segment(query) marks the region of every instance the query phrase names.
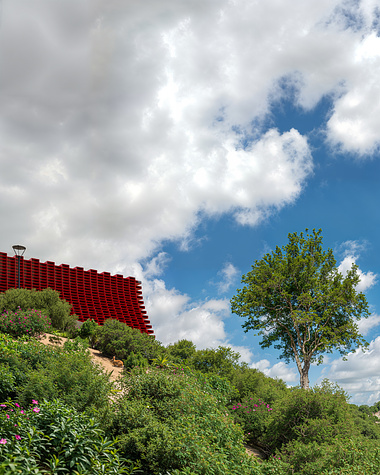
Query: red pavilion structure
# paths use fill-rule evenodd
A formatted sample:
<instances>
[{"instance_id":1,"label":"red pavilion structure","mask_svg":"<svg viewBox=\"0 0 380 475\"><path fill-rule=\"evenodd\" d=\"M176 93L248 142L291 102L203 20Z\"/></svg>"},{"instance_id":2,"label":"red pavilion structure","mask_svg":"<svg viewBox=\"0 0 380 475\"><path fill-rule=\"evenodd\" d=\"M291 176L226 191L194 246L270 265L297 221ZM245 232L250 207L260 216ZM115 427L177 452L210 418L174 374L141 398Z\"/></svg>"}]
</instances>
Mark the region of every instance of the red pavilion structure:
<instances>
[{"instance_id":1,"label":"red pavilion structure","mask_svg":"<svg viewBox=\"0 0 380 475\"><path fill-rule=\"evenodd\" d=\"M133 328L139 329L142 333L153 334L153 330L145 310L140 282L133 277L124 277L120 275L112 275L107 272L100 273L93 269L85 270L80 267L71 268L68 264L57 265L51 261L43 263L34 258L28 259L18 256L8 256L5 252L0 252L0 293L12 288L18 288L18 279L20 279L20 288L41 290L47 288L54 289L60 293L60 297L68 301L72 306L72 313L76 314L82 322L90 318L94 319L98 324L102 325L105 319L112 318L123 322ZM18 263L20 267L18 275Z\"/></svg>"}]
</instances>

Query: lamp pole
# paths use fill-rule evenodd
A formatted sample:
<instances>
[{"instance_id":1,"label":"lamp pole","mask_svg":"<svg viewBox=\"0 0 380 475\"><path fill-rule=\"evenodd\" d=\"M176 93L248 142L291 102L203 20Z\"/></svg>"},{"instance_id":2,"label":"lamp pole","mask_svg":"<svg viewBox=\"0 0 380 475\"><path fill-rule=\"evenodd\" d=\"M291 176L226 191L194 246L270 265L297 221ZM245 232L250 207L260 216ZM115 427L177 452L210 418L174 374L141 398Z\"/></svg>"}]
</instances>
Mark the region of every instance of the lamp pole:
<instances>
[{"instance_id":1,"label":"lamp pole","mask_svg":"<svg viewBox=\"0 0 380 475\"><path fill-rule=\"evenodd\" d=\"M18 273L17 271L18 277L18 287L20 290L20 261L26 249L26 247L22 245L13 245L12 247L17 257L18 265Z\"/></svg>"}]
</instances>

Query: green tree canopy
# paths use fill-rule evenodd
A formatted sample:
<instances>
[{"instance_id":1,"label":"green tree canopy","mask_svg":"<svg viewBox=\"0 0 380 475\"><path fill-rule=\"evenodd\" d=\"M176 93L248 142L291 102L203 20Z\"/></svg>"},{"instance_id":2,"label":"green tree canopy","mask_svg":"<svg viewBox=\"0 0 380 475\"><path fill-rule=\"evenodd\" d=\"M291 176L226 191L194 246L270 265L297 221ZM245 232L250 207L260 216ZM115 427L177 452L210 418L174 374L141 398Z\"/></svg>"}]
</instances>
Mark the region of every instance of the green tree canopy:
<instances>
[{"instance_id":1,"label":"green tree canopy","mask_svg":"<svg viewBox=\"0 0 380 475\"><path fill-rule=\"evenodd\" d=\"M312 234L292 233L288 235L289 242L281 248L277 247L275 251L266 255L252 266L252 270L242 277L243 288L237 290L237 294L231 299L232 312L246 319L243 325L244 331L255 330L263 337L260 343L262 348L267 348L274 344L274 348L281 351L280 357L287 362L295 360L300 375L300 384L304 389L309 387L308 375L311 363L322 363L324 353L331 353L336 350L343 356L359 347L367 347L367 343L359 332L355 322L361 318L369 316L368 305L364 294L356 290L359 280L358 267L354 264L344 277L338 270L332 250L323 251L321 230L313 230Z\"/></svg>"}]
</instances>

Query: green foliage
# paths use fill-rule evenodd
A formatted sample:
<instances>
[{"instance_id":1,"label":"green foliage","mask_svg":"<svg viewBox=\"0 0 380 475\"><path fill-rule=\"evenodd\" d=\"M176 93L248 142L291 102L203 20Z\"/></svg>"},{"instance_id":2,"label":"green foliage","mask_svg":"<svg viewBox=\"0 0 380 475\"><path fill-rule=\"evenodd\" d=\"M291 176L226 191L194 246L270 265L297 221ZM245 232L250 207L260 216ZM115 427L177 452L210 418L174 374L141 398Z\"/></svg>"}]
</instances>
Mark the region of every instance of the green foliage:
<instances>
[{"instance_id":1,"label":"green foliage","mask_svg":"<svg viewBox=\"0 0 380 475\"><path fill-rule=\"evenodd\" d=\"M9 365L0 363L0 401L4 401L8 398L13 396L16 388L16 380L15 376L9 367Z\"/></svg>"},{"instance_id":2,"label":"green foliage","mask_svg":"<svg viewBox=\"0 0 380 475\"><path fill-rule=\"evenodd\" d=\"M34 309L23 310L19 309L15 311L8 310L0 315L0 332L11 335L17 338L24 335L24 336L35 337L49 331L51 323L49 317Z\"/></svg>"},{"instance_id":3,"label":"green foliage","mask_svg":"<svg viewBox=\"0 0 380 475\"><path fill-rule=\"evenodd\" d=\"M56 348L54 354L34 370L29 371L27 381L19 391L19 398L25 406L34 398L50 400L59 398L68 405L73 406L80 412L94 408L99 408L108 404L108 397L112 388L112 384L109 380L109 375L105 374L102 368L93 363L87 349L87 342L77 339L73 341L68 340L62 348Z\"/></svg>"},{"instance_id":4,"label":"green foliage","mask_svg":"<svg viewBox=\"0 0 380 475\"><path fill-rule=\"evenodd\" d=\"M273 408L263 400L251 398L242 401L232 406L231 411L235 420L241 424L248 440L257 443L265 438L268 426L270 426L272 419L276 416L273 412Z\"/></svg>"},{"instance_id":5,"label":"green foliage","mask_svg":"<svg viewBox=\"0 0 380 475\"><path fill-rule=\"evenodd\" d=\"M239 362L240 354L227 347L220 346L216 349L211 349L199 350L194 353L191 358L187 360L187 364L194 369L206 373L215 373L222 376L231 377L234 370L240 367Z\"/></svg>"},{"instance_id":6,"label":"green foliage","mask_svg":"<svg viewBox=\"0 0 380 475\"><path fill-rule=\"evenodd\" d=\"M196 346L191 341L183 339L173 344L167 345L167 350L172 359L176 362L180 364L188 365L192 357L196 352Z\"/></svg>"},{"instance_id":7,"label":"green foliage","mask_svg":"<svg viewBox=\"0 0 380 475\"><path fill-rule=\"evenodd\" d=\"M273 405L275 416L269 426L262 442L272 451L278 449L292 441L296 440L306 445L310 443L323 444L338 437L345 438L360 436L360 432L356 426L345 395L342 391L335 391L330 387L325 385L306 391L300 388L291 388L279 399Z\"/></svg>"},{"instance_id":8,"label":"green foliage","mask_svg":"<svg viewBox=\"0 0 380 475\"><path fill-rule=\"evenodd\" d=\"M116 359L123 360L127 358L131 352L141 356L150 361L162 355L166 349L152 336L141 332L137 329L133 329L124 323L114 319L110 319L105 321L103 326L98 326L95 331L96 343L96 348L109 357L115 356Z\"/></svg>"},{"instance_id":9,"label":"green foliage","mask_svg":"<svg viewBox=\"0 0 380 475\"><path fill-rule=\"evenodd\" d=\"M53 327L60 329L64 329L68 322L73 319L70 315L72 305L65 300L60 299L58 291L48 288L41 291L22 289L10 289L5 292L0 294L0 312L9 311L16 311L19 307L23 310L34 309L39 310L50 318Z\"/></svg>"},{"instance_id":10,"label":"green foliage","mask_svg":"<svg viewBox=\"0 0 380 475\"><path fill-rule=\"evenodd\" d=\"M323 251L321 231L313 230L313 234L294 233L288 235L289 243L281 248L277 247L275 251L267 254L259 261L255 261L251 271L242 277L243 288L237 290L237 295L232 298L231 303L232 311L246 320L243 325L244 331L253 330L262 336L261 347L267 348L274 344L275 348L281 350L280 357L286 361L295 360L300 374L301 387L308 388L308 374L311 363L323 361L323 354L338 350L343 356L361 346L367 347L367 343L359 333L356 321L369 315L367 302L363 293L355 291L360 279L356 264L344 277L339 273L331 249Z\"/></svg>"},{"instance_id":11,"label":"green foliage","mask_svg":"<svg viewBox=\"0 0 380 475\"><path fill-rule=\"evenodd\" d=\"M252 397L254 398L263 400L270 404L272 404L287 391L287 385L281 380L268 377L258 370L251 368L246 368L242 367L232 373L231 383L235 386L239 393L239 398L234 401L236 403L243 399Z\"/></svg>"},{"instance_id":12,"label":"green foliage","mask_svg":"<svg viewBox=\"0 0 380 475\"><path fill-rule=\"evenodd\" d=\"M19 392L20 388L28 382L28 375L31 370L38 368L40 364L45 364L47 360L55 354L55 350L40 343L35 340L25 337L21 337L17 340L13 340L11 336L0 333L0 373L4 376L4 380L0 382L1 390L1 398L3 401L8 398L16 398Z\"/></svg>"},{"instance_id":13,"label":"green foliage","mask_svg":"<svg viewBox=\"0 0 380 475\"><path fill-rule=\"evenodd\" d=\"M377 444L367 440L359 438L344 438L338 437L324 443L317 443L316 441L305 444L299 440L290 442L281 452L280 456L282 461L294 475L374 475L380 474L380 450Z\"/></svg>"},{"instance_id":14,"label":"green foliage","mask_svg":"<svg viewBox=\"0 0 380 475\"><path fill-rule=\"evenodd\" d=\"M98 325L96 321L92 319L86 319L82 324L78 332L78 336L83 339L88 339L90 346L93 347L96 341L95 336Z\"/></svg>"},{"instance_id":15,"label":"green foliage","mask_svg":"<svg viewBox=\"0 0 380 475\"><path fill-rule=\"evenodd\" d=\"M142 354L137 354L137 355L132 351L129 355L124 361L124 366L125 368L130 370L137 367L142 368L147 368L148 366L148 360L145 358L140 355Z\"/></svg>"},{"instance_id":16,"label":"green foliage","mask_svg":"<svg viewBox=\"0 0 380 475\"><path fill-rule=\"evenodd\" d=\"M39 404L34 400L31 407L24 409L16 403L9 402L1 408L0 417L0 425L2 429L0 449L0 460L3 473L37 474L41 473L58 474L64 473L71 474L91 475L131 473L127 468L123 469L121 460L114 448L115 441L106 439L94 419L79 413L56 400Z\"/></svg>"},{"instance_id":17,"label":"green foliage","mask_svg":"<svg viewBox=\"0 0 380 475\"><path fill-rule=\"evenodd\" d=\"M205 391L203 386L192 376L182 371L176 372L151 368L148 373L133 373L124 381L128 390L121 399L117 401L113 417L108 419L107 433L119 436L119 447L122 453L133 460L141 460L144 475L158 475L162 473L187 474L254 474L256 463L246 456L243 444L243 433L239 427L235 425L219 400L214 396Z\"/></svg>"}]
</instances>

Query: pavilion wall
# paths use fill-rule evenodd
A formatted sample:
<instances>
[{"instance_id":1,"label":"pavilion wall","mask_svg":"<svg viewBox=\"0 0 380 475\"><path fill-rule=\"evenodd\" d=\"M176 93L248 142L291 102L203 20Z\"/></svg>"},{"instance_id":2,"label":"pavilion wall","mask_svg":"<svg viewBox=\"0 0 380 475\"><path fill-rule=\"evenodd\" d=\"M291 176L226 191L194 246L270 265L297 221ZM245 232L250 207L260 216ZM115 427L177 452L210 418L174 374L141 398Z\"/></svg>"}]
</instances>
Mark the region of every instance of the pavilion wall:
<instances>
[{"instance_id":1,"label":"pavilion wall","mask_svg":"<svg viewBox=\"0 0 380 475\"><path fill-rule=\"evenodd\" d=\"M68 264L57 265L51 261L42 263L36 258L27 259L20 258L20 288L41 290L48 288L54 289L60 293L60 297L68 301L73 307L72 312L78 315L80 321L84 321L90 318L94 319L98 324L102 325L105 319L113 318L125 323L130 327L139 329L142 333L153 334L153 330L145 310L140 282L133 277L124 277L120 275L112 275L107 272L99 273L94 269L86 270L80 267L71 268ZM8 256L5 252L0 252L0 293L9 289L18 287L17 256Z\"/></svg>"}]
</instances>

